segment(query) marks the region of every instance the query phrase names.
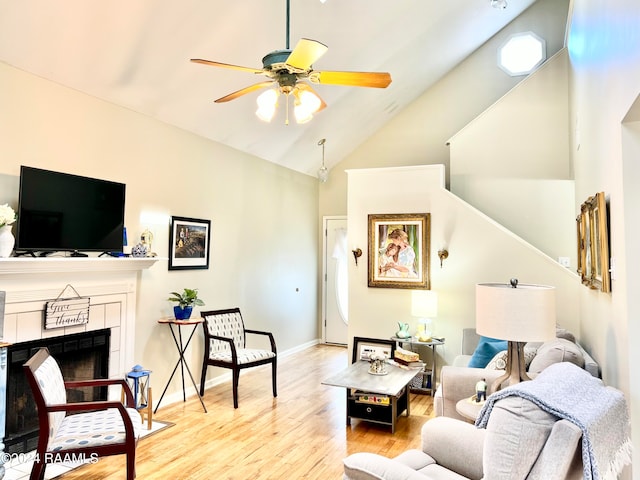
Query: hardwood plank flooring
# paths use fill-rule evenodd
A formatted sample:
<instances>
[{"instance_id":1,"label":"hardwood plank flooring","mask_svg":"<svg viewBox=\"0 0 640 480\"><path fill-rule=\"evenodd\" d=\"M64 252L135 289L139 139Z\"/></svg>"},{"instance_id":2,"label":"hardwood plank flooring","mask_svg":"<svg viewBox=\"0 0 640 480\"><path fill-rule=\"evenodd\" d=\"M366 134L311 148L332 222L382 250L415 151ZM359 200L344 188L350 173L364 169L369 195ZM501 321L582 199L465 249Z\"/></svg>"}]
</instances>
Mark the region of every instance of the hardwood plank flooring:
<instances>
[{"instance_id":1,"label":"hardwood plank flooring","mask_svg":"<svg viewBox=\"0 0 640 480\"><path fill-rule=\"evenodd\" d=\"M342 459L351 453L366 451L392 457L409 448L420 448L420 428L433 414L432 396L411 394L411 417L400 416L394 435L388 427L353 419L351 426L346 425L346 389L322 385L321 381L347 366L348 356L345 347L318 345L280 360L278 367L278 398L272 398L270 366L254 368L242 373L239 388L239 409L233 409L231 382L205 390L204 401L209 413L204 412L196 397L160 408L154 418L176 424L139 442L137 453L137 479L241 480L272 479L340 479L343 471ZM101 458L95 465L87 465L63 475L63 480L125 480L125 456Z\"/></svg>"}]
</instances>

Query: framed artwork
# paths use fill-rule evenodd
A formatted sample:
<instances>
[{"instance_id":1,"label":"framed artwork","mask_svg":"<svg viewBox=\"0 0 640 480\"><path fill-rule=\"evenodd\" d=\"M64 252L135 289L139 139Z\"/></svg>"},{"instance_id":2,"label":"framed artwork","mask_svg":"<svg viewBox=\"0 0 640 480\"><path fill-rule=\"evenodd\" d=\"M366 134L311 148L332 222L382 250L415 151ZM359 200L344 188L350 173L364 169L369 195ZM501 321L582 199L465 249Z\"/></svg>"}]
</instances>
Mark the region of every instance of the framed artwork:
<instances>
[{"instance_id":1,"label":"framed artwork","mask_svg":"<svg viewBox=\"0 0 640 480\"><path fill-rule=\"evenodd\" d=\"M352 363L362 360L369 361L371 354L383 355L388 358L392 358L395 350L395 341L388 339L378 339L362 337L354 337L352 357Z\"/></svg>"},{"instance_id":2,"label":"framed artwork","mask_svg":"<svg viewBox=\"0 0 640 480\"><path fill-rule=\"evenodd\" d=\"M209 265L210 237L210 221L192 218L172 216L171 219L169 237L169 257L168 270L208 269Z\"/></svg>"},{"instance_id":3,"label":"framed artwork","mask_svg":"<svg viewBox=\"0 0 640 480\"><path fill-rule=\"evenodd\" d=\"M587 264L587 260L591 258L587 253L589 214L588 207L587 209L583 203L580 213L576 219L577 231L577 273L580 277L582 283L586 285L590 285L590 273L589 275L590 268Z\"/></svg>"},{"instance_id":4,"label":"framed artwork","mask_svg":"<svg viewBox=\"0 0 640 480\"><path fill-rule=\"evenodd\" d=\"M611 291L609 264L609 246L607 209L605 196L603 192L599 192L585 201L581 206L581 212L577 218L578 228L578 273L581 277L582 283L591 288L607 292Z\"/></svg>"},{"instance_id":5,"label":"framed artwork","mask_svg":"<svg viewBox=\"0 0 640 480\"><path fill-rule=\"evenodd\" d=\"M430 289L429 271L430 267L429 253L430 249L430 213L418 213L416 214L369 214L368 219L368 244L369 248L368 269L368 287L421 289Z\"/></svg>"}]
</instances>

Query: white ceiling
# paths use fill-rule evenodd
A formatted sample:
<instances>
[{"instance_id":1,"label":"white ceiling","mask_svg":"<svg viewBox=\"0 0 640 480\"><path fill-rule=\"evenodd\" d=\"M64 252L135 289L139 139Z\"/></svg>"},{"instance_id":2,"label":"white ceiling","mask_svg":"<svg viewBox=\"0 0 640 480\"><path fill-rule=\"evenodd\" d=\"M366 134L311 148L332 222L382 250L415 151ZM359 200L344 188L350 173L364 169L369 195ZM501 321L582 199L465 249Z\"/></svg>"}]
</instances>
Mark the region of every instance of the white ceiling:
<instances>
[{"instance_id":1,"label":"white ceiling","mask_svg":"<svg viewBox=\"0 0 640 480\"><path fill-rule=\"evenodd\" d=\"M0 0L0 61L55 82L130 109L264 159L309 175L315 175L322 159L318 139L326 138L326 166L337 163L414 99L536 0L510 0L507 10L491 9L488 0L325 0L291 0L290 48L302 37L320 41L330 48L314 65L315 70L390 71L393 83L385 89L321 85L313 87L329 106L305 125L286 124L283 106L269 125L256 118L256 91L228 103L214 104L213 100L264 79L249 73L190 63L189 58L200 58L261 69L263 55L286 47L286 0L106 0Z\"/></svg>"}]
</instances>

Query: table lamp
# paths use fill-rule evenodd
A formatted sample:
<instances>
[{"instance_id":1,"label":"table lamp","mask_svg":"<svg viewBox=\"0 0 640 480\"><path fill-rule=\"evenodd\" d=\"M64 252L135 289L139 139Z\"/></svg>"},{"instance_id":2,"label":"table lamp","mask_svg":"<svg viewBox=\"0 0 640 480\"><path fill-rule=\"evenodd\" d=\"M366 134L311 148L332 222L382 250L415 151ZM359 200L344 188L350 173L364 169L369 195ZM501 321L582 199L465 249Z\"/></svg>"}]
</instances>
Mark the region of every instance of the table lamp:
<instances>
[{"instance_id":1,"label":"table lamp","mask_svg":"<svg viewBox=\"0 0 640 480\"><path fill-rule=\"evenodd\" d=\"M495 380L489 391L496 392L508 379L508 385L513 385L523 380L531 380L526 373L524 354L524 343L529 342L542 342L555 338L555 287L541 285L519 284L517 279L512 279L509 284L486 283L476 285L476 330L479 335L508 341L506 371L504 375Z\"/></svg>"},{"instance_id":2,"label":"table lamp","mask_svg":"<svg viewBox=\"0 0 640 480\"><path fill-rule=\"evenodd\" d=\"M418 324L416 337L420 341L426 342L431 341L433 318L437 316L438 301L436 292L429 290L414 290L412 293L412 306L411 313L413 317L418 317Z\"/></svg>"}]
</instances>

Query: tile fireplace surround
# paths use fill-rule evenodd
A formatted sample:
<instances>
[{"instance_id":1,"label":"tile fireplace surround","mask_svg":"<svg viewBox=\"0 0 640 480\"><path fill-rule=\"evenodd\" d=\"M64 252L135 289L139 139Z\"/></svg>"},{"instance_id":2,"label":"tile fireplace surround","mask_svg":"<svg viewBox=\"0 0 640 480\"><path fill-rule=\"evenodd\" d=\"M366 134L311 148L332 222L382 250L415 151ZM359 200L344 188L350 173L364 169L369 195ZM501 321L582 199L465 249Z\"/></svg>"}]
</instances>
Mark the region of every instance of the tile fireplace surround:
<instances>
[{"instance_id":1,"label":"tile fireplace surround","mask_svg":"<svg viewBox=\"0 0 640 480\"><path fill-rule=\"evenodd\" d=\"M4 291L6 296L3 322L0 308L0 319L1 341L4 346L0 348L0 438L4 437L6 400L6 381L7 357L6 344L15 344L38 339L55 337L107 328L111 330L109 362L109 378L122 378L135 362L134 351L137 282L141 271L150 267L156 262L157 258L99 258L95 257L81 258L21 258L0 258L0 291ZM61 298L74 297L77 293L83 297L90 297L89 322L83 325L44 330L44 303ZM4 478L4 468L0 459L0 479ZM119 393L114 392L111 398L119 397Z\"/></svg>"}]
</instances>

